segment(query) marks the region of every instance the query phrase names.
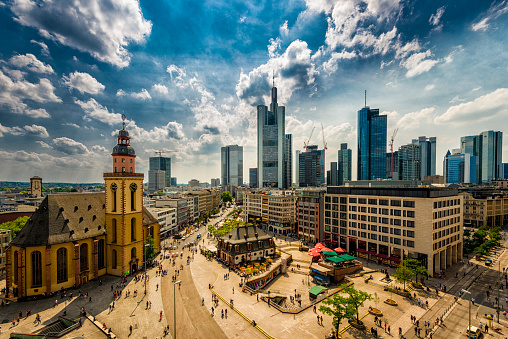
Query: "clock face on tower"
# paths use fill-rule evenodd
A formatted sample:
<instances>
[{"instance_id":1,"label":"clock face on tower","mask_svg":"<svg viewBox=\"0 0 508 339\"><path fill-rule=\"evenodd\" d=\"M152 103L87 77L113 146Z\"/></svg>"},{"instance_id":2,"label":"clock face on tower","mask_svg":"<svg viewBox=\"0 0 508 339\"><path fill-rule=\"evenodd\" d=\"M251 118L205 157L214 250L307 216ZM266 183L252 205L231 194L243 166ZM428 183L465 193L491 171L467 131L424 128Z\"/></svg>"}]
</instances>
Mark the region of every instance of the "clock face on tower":
<instances>
[{"instance_id":1,"label":"clock face on tower","mask_svg":"<svg viewBox=\"0 0 508 339\"><path fill-rule=\"evenodd\" d=\"M129 187L132 192L133 190L133 192L137 190L137 184L135 183L131 183Z\"/></svg>"},{"instance_id":2,"label":"clock face on tower","mask_svg":"<svg viewBox=\"0 0 508 339\"><path fill-rule=\"evenodd\" d=\"M112 191L116 191L117 189L118 188L116 183L112 183L110 187Z\"/></svg>"}]
</instances>

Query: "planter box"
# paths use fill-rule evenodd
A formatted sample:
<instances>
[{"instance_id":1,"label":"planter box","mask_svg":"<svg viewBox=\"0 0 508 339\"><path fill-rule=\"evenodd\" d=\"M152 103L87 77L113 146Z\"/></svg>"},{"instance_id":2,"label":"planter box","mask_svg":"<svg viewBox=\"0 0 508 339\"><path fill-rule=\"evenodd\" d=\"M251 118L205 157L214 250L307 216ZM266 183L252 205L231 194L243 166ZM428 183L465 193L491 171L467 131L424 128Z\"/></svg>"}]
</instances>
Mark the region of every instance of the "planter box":
<instances>
[{"instance_id":1,"label":"planter box","mask_svg":"<svg viewBox=\"0 0 508 339\"><path fill-rule=\"evenodd\" d=\"M395 303L395 301L391 299L388 299L384 301L385 303L392 306L396 306L398 305L396 301Z\"/></svg>"},{"instance_id":2,"label":"planter box","mask_svg":"<svg viewBox=\"0 0 508 339\"><path fill-rule=\"evenodd\" d=\"M369 310L369 313L373 315L378 316L378 317L383 316L382 310L381 312L380 310L376 308L373 308Z\"/></svg>"},{"instance_id":3,"label":"planter box","mask_svg":"<svg viewBox=\"0 0 508 339\"><path fill-rule=\"evenodd\" d=\"M355 320L356 321L351 321L349 324L353 327L360 330L365 330L366 328L366 327L362 322L361 324L359 323Z\"/></svg>"}]
</instances>

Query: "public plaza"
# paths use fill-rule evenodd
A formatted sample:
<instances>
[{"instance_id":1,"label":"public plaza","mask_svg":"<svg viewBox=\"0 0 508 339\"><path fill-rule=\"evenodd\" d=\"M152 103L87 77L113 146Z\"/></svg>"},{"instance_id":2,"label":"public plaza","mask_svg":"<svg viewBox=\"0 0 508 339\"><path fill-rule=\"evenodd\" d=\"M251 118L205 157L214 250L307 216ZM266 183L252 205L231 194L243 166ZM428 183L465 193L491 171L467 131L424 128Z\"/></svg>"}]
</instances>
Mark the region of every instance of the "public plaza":
<instances>
[{"instance_id":1,"label":"public plaza","mask_svg":"<svg viewBox=\"0 0 508 339\"><path fill-rule=\"evenodd\" d=\"M257 295L242 291L240 285L242 278L223 264L200 254L199 246L208 248L215 245L214 240L202 228L187 239L179 241L178 249L166 252L182 254L176 257L174 267L171 258L162 260L163 270L167 270L167 275L160 276L155 268L149 269L145 295L144 281L128 276L126 287L121 288L121 278L106 275L75 290L68 290L66 298L60 295L41 300L26 302L12 302L0 309L0 317L3 338L12 333L34 333L51 324L66 312L66 319L78 319L86 309L87 318L82 318L82 326L67 334L63 337L106 338L108 334L120 338L164 338L164 329L169 326L168 338L175 337L174 326L176 318L176 338L234 338L238 337L261 338L325 338L332 330L332 318L319 312L320 303L316 304L317 310L315 314L308 292L315 285L307 273L312 257L298 250L299 242L282 237L276 240L277 250L294 258L284 273L279 275ZM435 338L464 338L468 322L468 295L464 293L466 299L455 299L461 289L471 291L476 301L471 313L472 326L480 326L489 323L484 314L492 310L494 291L489 301L485 294L490 284L495 284L499 267L508 267L508 256L503 246L493 258L498 258L502 261L489 267L473 259L455 265L446 272L446 277L424 280L430 291L418 289L410 291L417 296L410 299L384 290L389 285L403 287L393 280L394 269L361 259L364 269L348 278L356 288L378 296L379 301L367 301L358 314L367 327L363 332L349 327L345 319L340 326L342 338L372 338L371 328L377 328L378 337L399 338L399 328L405 338L416 337L411 316L419 320L420 337L425 337L425 330ZM301 295L302 305L283 312L268 304L262 297L267 291L288 296ZM505 289L500 292L501 308L500 324L493 323L501 332L490 330L486 337L503 338L508 334L508 321L502 312L508 305L504 300L508 295ZM374 323L374 315L369 313L369 306L382 310L381 327ZM197 240L196 254L181 246ZM380 269L388 269L392 282L386 282ZM387 298L397 301L397 307L383 303ZM122 295L114 299L113 290L122 290ZM440 290L440 285L446 286L446 293L441 291L436 296L436 289ZM34 323L37 313L41 316L41 324ZM173 240L165 240L164 247L173 244ZM318 315L324 317L322 326L317 320ZM198 231L204 235L200 240L196 239ZM442 318L443 323L435 324L436 318ZM338 286L332 284L328 288L332 291ZM27 309L31 311L31 315L25 319ZM418 304L418 298L423 302L424 308ZM391 328L385 334L385 324ZM174 274L178 284L172 283ZM429 328L423 325L430 320ZM18 322L19 311L23 315ZM364 279L373 276L367 283ZM191 259L187 266L188 255ZM213 301L215 295L218 303ZM12 326L13 319L17 325Z\"/></svg>"}]
</instances>

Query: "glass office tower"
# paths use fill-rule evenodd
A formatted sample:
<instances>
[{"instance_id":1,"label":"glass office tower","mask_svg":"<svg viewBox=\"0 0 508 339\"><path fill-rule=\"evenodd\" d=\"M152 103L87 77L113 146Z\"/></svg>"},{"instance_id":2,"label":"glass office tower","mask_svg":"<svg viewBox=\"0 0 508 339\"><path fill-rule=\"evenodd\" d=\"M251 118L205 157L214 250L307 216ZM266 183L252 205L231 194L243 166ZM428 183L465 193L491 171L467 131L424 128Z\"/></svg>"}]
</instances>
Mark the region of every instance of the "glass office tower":
<instances>
[{"instance_id":1,"label":"glass office tower","mask_svg":"<svg viewBox=\"0 0 508 339\"><path fill-rule=\"evenodd\" d=\"M152 171L165 171L165 174L164 187L170 187L171 185L171 158L167 157L150 157L149 160L149 170Z\"/></svg>"},{"instance_id":2,"label":"glass office tower","mask_svg":"<svg viewBox=\"0 0 508 339\"><path fill-rule=\"evenodd\" d=\"M358 153L357 180L369 180L382 179L386 178L386 155L387 133L387 115L379 115L379 109L371 109L367 106L358 111Z\"/></svg>"},{"instance_id":3,"label":"glass office tower","mask_svg":"<svg viewBox=\"0 0 508 339\"><path fill-rule=\"evenodd\" d=\"M337 185L343 185L347 181L351 181L352 169L352 150L347 148L347 143L342 143L338 152L338 174Z\"/></svg>"},{"instance_id":4,"label":"glass office tower","mask_svg":"<svg viewBox=\"0 0 508 339\"><path fill-rule=\"evenodd\" d=\"M231 185L232 186L239 186L243 185L243 147L236 145L230 145L221 148L221 181L223 186Z\"/></svg>"}]
</instances>

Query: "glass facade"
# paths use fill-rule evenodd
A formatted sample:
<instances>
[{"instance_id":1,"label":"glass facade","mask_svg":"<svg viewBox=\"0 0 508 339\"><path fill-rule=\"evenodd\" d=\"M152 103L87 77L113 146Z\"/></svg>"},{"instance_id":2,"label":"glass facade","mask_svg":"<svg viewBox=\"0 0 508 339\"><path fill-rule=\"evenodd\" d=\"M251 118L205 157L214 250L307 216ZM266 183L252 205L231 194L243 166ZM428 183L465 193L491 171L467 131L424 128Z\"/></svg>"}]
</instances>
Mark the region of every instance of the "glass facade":
<instances>
[{"instance_id":1,"label":"glass facade","mask_svg":"<svg viewBox=\"0 0 508 339\"><path fill-rule=\"evenodd\" d=\"M461 153L479 157L478 158L478 162L477 183L489 183L493 180L501 178L503 175L502 160L502 143L503 133L499 131L486 131L477 135L461 137Z\"/></svg>"},{"instance_id":2,"label":"glass facade","mask_svg":"<svg viewBox=\"0 0 508 339\"><path fill-rule=\"evenodd\" d=\"M239 186L243 185L243 147L236 145L230 145L221 148L221 179L222 185L226 185Z\"/></svg>"},{"instance_id":3,"label":"glass facade","mask_svg":"<svg viewBox=\"0 0 508 339\"><path fill-rule=\"evenodd\" d=\"M165 186L163 187L167 187L171 186L171 158L167 157L150 157L149 160L149 170L152 171L165 171Z\"/></svg>"},{"instance_id":4,"label":"glass facade","mask_svg":"<svg viewBox=\"0 0 508 339\"><path fill-rule=\"evenodd\" d=\"M316 145L312 145L308 147L306 152L301 152L299 155L299 187L316 187L321 185L325 183L324 153L324 150L318 150Z\"/></svg>"},{"instance_id":5,"label":"glass facade","mask_svg":"<svg viewBox=\"0 0 508 339\"><path fill-rule=\"evenodd\" d=\"M342 143L341 148L338 152L338 172L337 185L343 185L347 181L353 180L351 179L352 172L352 150L347 148L347 143Z\"/></svg>"},{"instance_id":6,"label":"glass facade","mask_svg":"<svg viewBox=\"0 0 508 339\"><path fill-rule=\"evenodd\" d=\"M416 144L408 144L400 147L398 153L399 166L400 176L399 180L420 180L421 164L421 156L420 147Z\"/></svg>"},{"instance_id":7,"label":"glass facade","mask_svg":"<svg viewBox=\"0 0 508 339\"><path fill-rule=\"evenodd\" d=\"M419 179L424 180L425 176L436 176L436 137L425 138L427 137L422 136L417 139L413 139L411 143L418 145L420 150L420 174Z\"/></svg>"},{"instance_id":8,"label":"glass facade","mask_svg":"<svg viewBox=\"0 0 508 339\"><path fill-rule=\"evenodd\" d=\"M467 153L465 154L452 154L448 151L445 157L443 166L445 178L445 183L477 183L477 156L473 156Z\"/></svg>"},{"instance_id":9,"label":"glass facade","mask_svg":"<svg viewBox=\"0 0 508 339\"><path fill-rule=\"evenodd\" d=\"M386 152L387 130L387 115L379 115L379 109L370 109L370 107L365 107L358 111L358 153L357 180L367 180L384 179L386 176Z\"/></svg>"},{"instance_id":10,"label":"glass facade","mask_svg":"<svg viewBox=\"0 0 508 339\"><path fill-rule=\"evenodd\" d=\"M257 168L250 168L249 171L249 186L252 188L257 188L257 181L258 183L257 176Z\"/></svg>"}]
</instances>

